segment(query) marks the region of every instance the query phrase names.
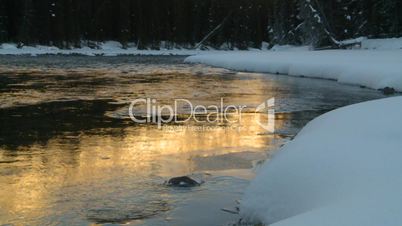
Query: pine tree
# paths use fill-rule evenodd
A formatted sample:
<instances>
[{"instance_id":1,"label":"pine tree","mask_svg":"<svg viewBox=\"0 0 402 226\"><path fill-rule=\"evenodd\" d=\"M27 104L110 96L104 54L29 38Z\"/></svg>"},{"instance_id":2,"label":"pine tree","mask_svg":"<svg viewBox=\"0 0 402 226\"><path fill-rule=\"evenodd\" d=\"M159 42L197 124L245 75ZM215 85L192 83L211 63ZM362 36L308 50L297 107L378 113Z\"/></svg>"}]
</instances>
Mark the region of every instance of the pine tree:
<instances>
[{"instance_id":1,"label":"pine tree","mask_svg":"<svg viewBox=\"0 0 402 226\"><path fill-rule=\"evenodd\" d=\"M400 0L377 0L377 1L374 6L374 7L378 13L378 18L380 18L378 25L379 30L380 28L381 34L385 37L390 37L398 35L400 35L401 19L402 16L400 15L401 9L401 5L402 5Z\"/></svg>"},{"instance_id":2,"label":"pine tree","mask_svg":"<svg viewBox=\"0 0 402 226\"><path fill-rule=\"evenodd\" d=\"M22 11L22 15L21 19L20 24L18 24L18 38L20 45L28 44L31 43L35 43L34 36L35 38L35 31L33 22L34 20L35 14L33 4L33 0L24 0L20 2Z\"/></svg>"},{"instance_id":3,"label":"pine tree","mask_svg":"<svg viewBox=\"0 0 402 226\"><path fill-rule=\"evenodd\" d=\"M273 0L272 5L273 11L270 17L271 22L269 28L268 26L268 31L271 39L273 43L278 44L298 44L299 42L296 36L300 29L304 28L305 22L298 19L298 13L297 2L293 0Z\"/></svg>"},{"instance_id":4,"label":"pine tree","mask_svg":"<svg viewBox=\"0 0 402 226\"><path fill-rule=\"evenodd\" d=\"M323 26L323 21L320 15L317 7L312 0L301 0L299 3L299 16L302 20L302 23L298 26L301 32L300 35L302 43L314 46L319 46L323 41L325 35L322 28Z\"/></svg>"},{"instance_id":5,"label":"pine tree","mask_svg":"<svg viewBox=\"0 0 402 226\"><path fill-rule=\"evenodd\" d=\"M118 39L123 45L123 47L127 47L127 43L129 42L130 38L130 7L126 7L129 6L129 0L121 0L116 2L116 4L118 4L118 31L119 32Z\"/></svg>"},{"instance_id":6,"label":"pine tree","mask_svg":"<svg viewBox=\"0 0 402 226\"><path fill-rule=\"evenodd\" d=\"M0 0L0 42L3 42L8 41L8 26L7 28L8 21L8 17L6 9L6 3L4 0Z\"/></svg>"},{"instance_id":7,"label":"pine tree","mask_svg":"<svg viewBox=\"0 0 402 226\"><path fill-rule=\"evenodd\" d=\"M162 41L166 47L173 47L175 43L183 47L193 47L213 31L212 35L206 39L204 45L228 48L238 48L259 47L262 41L267 41L273 44L308 44L316 46L343 46L338 40L355 38L360 36L379 37L397 37L402 35L402 0L330 0L326 1L312 0L159 0L0 0L0 42L10 41L27 44L52 44L65 48L73 46L80 46L82 40L88 40L87 44L92 47L96 47L98 43L93 41L118 40L125 45L131 42L137 43L140 48L151 48L158 49Z\"/></svg>"}]
</instances>

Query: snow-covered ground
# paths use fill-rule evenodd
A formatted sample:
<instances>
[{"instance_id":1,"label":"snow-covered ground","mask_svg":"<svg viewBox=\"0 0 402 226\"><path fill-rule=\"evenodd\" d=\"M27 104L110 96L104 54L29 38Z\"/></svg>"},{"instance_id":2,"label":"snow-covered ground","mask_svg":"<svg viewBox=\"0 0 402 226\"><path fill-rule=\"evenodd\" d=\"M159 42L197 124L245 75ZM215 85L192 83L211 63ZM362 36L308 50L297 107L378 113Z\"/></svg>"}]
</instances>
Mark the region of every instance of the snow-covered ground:
<instances>
[{"instance_id":1,"label":"snow-covered ground","mask_svg":"<svg viewBox=\"0 0 402 226\"><path fill-rule=\"evenodd\" d=\"M24 46L21 48L17 48L17 45L12 43L5 43L0 45L0 55L29 55L34 56L47 54L50 55L54 55L58 54L63 55L74 55L97 56L101 55L106 56L131 55L193 55L202 53L203 51L198 50L176 49L147 50L139 50L135 47L123 48L119 42L111 41L107 41L109 42L100 43L99 48L91 48L87 47L67 49L60 49L56 47L52 46L43 46L39 45L34 47L32 46Z\"/></svg>"},{"instance_id":2,"label":"snow-covered ground","mask_svg":"<svg viewBox=\"0 0 402 226\"><path fill-rule=\"evenodd\" d=\"M363 39L361 46L362 49L370 49L385 50L389 50L402 49L402 38L390 38L388 39Z\"/></svg>"},{"instance_id":3,"label":"snow-covered ground","mask_svg":"<svg viewBox=\"0 0 402 226\"><path fill-rule=\"evenodd\" d=\"M97 56L108 56L131 55L197 55L207 53L211 54L211 53L234 52L232 51L224 51L216 50L211 47L207 47L206 50L179 48L168 49L166 48L162 48L159 50L139 50L133 43L129 44L127 48L123 48L123 45L120 43L115 41L97 42L98 48L90 48L86 46L81 48L61 49L54 46L44 46L40 45L34 46L24 46L20 48L17 47L17 44L13 43L6 43L0 44L0 55L29 55L33 56L42 55L74 55ZM257 49L249 49L249 51L262 51ZM267 44L265 44L265 50L267 50L266 47Z\"/></svg>"},{"instance_id":4,"label":"snow-covered ground","mask_svg":"<svg viewBox=\"0 0 402 226\"><path fill-rule=\"evenodd\" d=\"M286 145L268 162L261 168L256 178L246 192L241 205L242 216L249 221L261 222L274 226L356 226L360 225L369 226L387 226L402 225L402 178L400 174L402 170L402 128L401 124L402 104L402 96L357 104L339 109L321 116L308 124L298 135L295 139Z\"/></svg>"},{"instance_id":5,"label":"snow-covered ground","mask_svg":"<svg viewBox=\"0 0 402 226\"><path fill-rule=\"evenodd\" d=\"M192 56L186 59L186 62L193 63L200 63L234 70L267 73L275 73L296 76L302 76L332 79L342 83L364 86L375 89L381 89L387 87L395 88L398 91L402 91L402 38L386 39L370 39L360 38L362 48L350 50L335 50L309 51L308 47L276 46L269 51L251 52L232 52L205 54Z\"/></svg>"},{"instance_id":6,"label":"snow-covered ground","mask_svg":"<svg viewBox=\"0 0 402 226\"><path fill-rule=\"evenodd\" d=\"M302 76L332 79L342 83L360 85L376 89L391 87L398 91L402 91L402 50L326 50L322 51L279 51L273 52L269 51L263 52L241 52L197 55L187 58L185 62L196 63L200 63L234 70L267 73L276 73L294 76Z\"/></svg>"}]
</instances>

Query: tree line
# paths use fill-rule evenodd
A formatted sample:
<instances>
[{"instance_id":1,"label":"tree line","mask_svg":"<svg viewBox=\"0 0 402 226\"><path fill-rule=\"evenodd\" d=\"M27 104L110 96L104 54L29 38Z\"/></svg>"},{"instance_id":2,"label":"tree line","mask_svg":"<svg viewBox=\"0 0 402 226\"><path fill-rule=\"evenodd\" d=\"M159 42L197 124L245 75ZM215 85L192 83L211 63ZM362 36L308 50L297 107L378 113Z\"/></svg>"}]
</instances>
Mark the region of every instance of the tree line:
<instances>
[{"instance_id":1,"label":"tree line","mask_svg":"<svg viewBox=\"0 0 402 226\"><path fill-rule=\"evenodd\" d=\"M211 46L217 48L237 48L244 49L250 47L260 48L263 41L273 44L307 44L315 46L331 46L339 44L339 40L354 38L361 36L382 37L393 37L402 35L402 1L398 0L227 0L0 0L0 42L16 42L21 46L34 44L53 45L63 48L79 47L96 41L115 40L127 45L133 43L142 49L147 48L157 49L162 46L167 48L176 47L193 48L203 39L203 46Z\"/></svg>"}]
</instances>

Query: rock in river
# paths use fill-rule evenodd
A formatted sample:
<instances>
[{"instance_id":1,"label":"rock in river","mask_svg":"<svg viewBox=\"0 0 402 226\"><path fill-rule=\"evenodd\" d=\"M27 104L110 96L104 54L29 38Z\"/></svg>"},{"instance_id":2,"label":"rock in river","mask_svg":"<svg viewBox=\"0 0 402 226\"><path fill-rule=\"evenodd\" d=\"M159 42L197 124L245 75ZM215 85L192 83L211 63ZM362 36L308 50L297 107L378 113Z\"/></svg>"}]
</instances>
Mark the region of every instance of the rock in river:
<instances>
[{"instance_id":1,"label":"rock in river","mask_svg":"<svg viewBox=\"0 0 402 226\"><path fill-rule=\"evenodd\" d=\"M202 182L199 182L187 176L181 176L183 177L178 177L172 178L168 181L167 181L166 185L174 187L191 187L200 186Z\"/></svg>"},{"instance_id":2,"label":"rock in river","mask_svg":"<svg viewBox=\"0 0 402 226\"><path fill-rule=\"evenodd\" d=\"M383 92L383 94L388 95L392 95L396 93L396 90L393 88L389 87L385 87L385 88L379 90Z\"/></svg>"}]
</instances>

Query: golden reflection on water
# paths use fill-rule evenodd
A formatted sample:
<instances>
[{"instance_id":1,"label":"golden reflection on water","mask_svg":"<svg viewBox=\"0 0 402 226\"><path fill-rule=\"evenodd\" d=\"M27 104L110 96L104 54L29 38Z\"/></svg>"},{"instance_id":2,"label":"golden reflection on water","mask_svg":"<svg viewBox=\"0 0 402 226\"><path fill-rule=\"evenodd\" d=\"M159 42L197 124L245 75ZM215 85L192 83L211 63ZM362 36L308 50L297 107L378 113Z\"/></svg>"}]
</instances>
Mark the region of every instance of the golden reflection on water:
<instances>
[{"instance_id":1,"label":"golden reflection on water","mask_svg":"<svg viewBox=\"0 0 402 226\"><path fill-rule=\"evenodd\" d=\"M2 174L0 183L3 187L0 191L1 222L13 221L12 217L23 217L27 219L40 219L41 216L53 211L52 207L60 205L58 198L53 195L59 194L67 187L83 184L93 184L108 183L108 181L128 180L135 184L137 179L152 176L167 178L173 176L190 174L198 171L196 159L211 157L202 168L205 171L214 170L218 161L215 165L212 157L227 155L227 169L235 169L243 166L242 161L249 162L265 158L265 152L270 144L272 136L264 135L264 130L255 123L257 115L247 114L243 119L240 129L236 127L216 126L206 131L195 131L190 128L182 130L167 131L154 126L144 125L113 129L106 134L83 134L79 136L66 138L62 136L51 139L45 146L34 145L28 148L22 148L15 153L11 153L5 150L0 152L0 159L18 162L0 165ZM230 160L230 153L245 153L243 154Z\"/></svg>"},{"instance_id":2,"label":"golden reflection on water","mask_svg":"<svg viewBox=\"0 0 402 226\"><path fill-rule=\"evenodd\" d=\"M160 183L172 176L185 175L201 171L205 172L219 170L250 169L256 161L266 158L266 151L273 142L273 136L267 134L256 122L258 115L246 113L243 117L241 127L230 125L202 125L200 126L213 126L204 131L197 130L195 124L186 124L190 128L177 130L171 125L170 130L159 129L154 125L131 125L119 128L92 129L73 136L61 134L48 140L45 145L35 144L28 147L20 147L16 150L0 150L0 171L1 175L0 180L0 223L21 223L36 224L46 222L58 222L57 216L61 216L72 211L71 209L86 209L81 199L87 195L101 198L109 196L113 197L117 187L129 187L147 178L160 178ZM254 107L271 97L261 93L268 84L255 80L247 81L245 87L243 80L223 81L218 91L216 81L203 83L197 83L195 78L188 78L187 85L175 91L175 82L163 86L159 83L139 88L135 85L120 88L119 92L127 93L129 89L140 89L152 96L163 93L163 89L171 90L171 96L185 96L190 94L190 99L206 105L219 103L219 96L223 96L228 103L238 105L247 103ZM162 95L162 102L170 102L166 95ZM132 189L153 189L140 187ZM110 187L108 183L118 184ZM86 218L85 214L77 218ZM123 97L117 95L116 100ZM277 128L282 126L277 122ZM48 220L49 217L57 218Z\"/></svg>"}]
</instances>

